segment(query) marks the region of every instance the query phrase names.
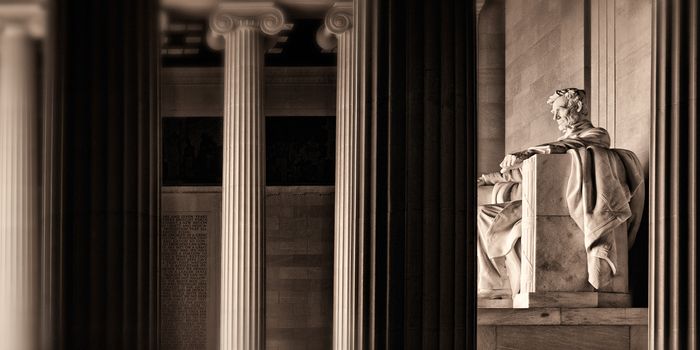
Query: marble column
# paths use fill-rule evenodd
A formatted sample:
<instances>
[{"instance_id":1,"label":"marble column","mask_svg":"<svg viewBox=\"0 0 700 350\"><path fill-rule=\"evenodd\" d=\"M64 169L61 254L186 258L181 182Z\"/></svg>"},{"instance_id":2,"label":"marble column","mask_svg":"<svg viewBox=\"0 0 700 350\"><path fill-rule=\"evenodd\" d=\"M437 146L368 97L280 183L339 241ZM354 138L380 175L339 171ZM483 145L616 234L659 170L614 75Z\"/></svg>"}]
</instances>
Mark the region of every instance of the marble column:
<instances>
[{"instance_id":1,"label":"marble column","mask_svg":"<svg viewBox=\"0 0 700 350\"><path fill-rule=\"evenodd\" d=\"M333 349L357 349L360 345L357 341L358 284L359 248L359 231L358 208L360 204L358 195L360 175L360 130L356 94L357 83L356 48L352 27L353 17L353 2L336 2L326 16L325 21L317 35L317 40L324 49L331 49L337 45L337 89L336 112L336 146L334 248L334 288L333 311Z\"/></svg>"},{"instance_id":2,"label":"marble column","mask_svg":"<svg viewBox=\"0 0 700 350\"><path fill-rule=\"evenodd\" d=\"M476 185L472 180L476 175L477 128L475 111L476 65L475 0L445 0L433 2L418 0L395 1L383 0L354 0L361 3L371 3L368 9L371 35L367 52L370 58L366 84L371 108L367 116L369 142L368 161L368 208L365 214L369 221L367 235L370 239L369 282L366 312L368 324L367 348L410 349L476 349Z\"/></svg>"},{"instance_id":3,"label":"marble column","mask_svg":"<svg viewBox=\"0 0 700 350\"><path fill-rule=\"evenodd\" d=\"M220 318L220 349L262 349L265 345L264 329L265 281L264 265L265 255L264 227L265 169L265 117L263 113L263 72L266 35L275 35L286 27L283 13L271 3L222 2L210 20L209 44L216 48L224 48L224 144L222 202L221 295Z\"/></svg>"},{"instance_id":4,"label":"marble column","mask_svg":"<svg viewBox=\"0 0 700 350\"><path fill-rule=\"evenodd\" d=\"M37 5L15 5L5 4L0 6L0 349L35 349L38 345L39 280L40 266L39 246L41 213L40 208L40 119L38 111L35 38L42 34L42 9Z\"/></svg>"},{"instance_id":5,"label":"marble column","mask_svg":"<svg viewBox=\"0 0 700 350\"><path fill-rule=\"evenodd\" d=\"M697 1L659 0L654 3L655 28L654 49L654 101L650 175L650 243L649 328L648 348L653 349L698 349L698 316L700 310L697 296L700 273L698 266L699 245L698 228L698 178L700 129L698 125L698 57L699 9Z\"/></svg>"}]
</instances>

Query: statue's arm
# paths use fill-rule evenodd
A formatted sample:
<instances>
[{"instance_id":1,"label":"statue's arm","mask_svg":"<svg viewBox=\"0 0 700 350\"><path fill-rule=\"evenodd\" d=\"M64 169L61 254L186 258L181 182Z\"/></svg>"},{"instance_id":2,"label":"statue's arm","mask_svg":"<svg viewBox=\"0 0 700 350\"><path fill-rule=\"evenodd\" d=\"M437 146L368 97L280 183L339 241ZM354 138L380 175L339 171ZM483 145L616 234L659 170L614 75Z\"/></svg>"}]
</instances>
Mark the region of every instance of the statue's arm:
<instances>
[{"instance_id":1,"label":"statue's arm","mask_svg":"<svg viewBox=\"0 0 700 350\"><path fill-rule=\"evenodd\" d=\"M577 146L573 143L553 142L554 143L549 143L536 146L528 148L528 150L532 155L537 154L559 154L566 153L568 149L581 147L584 145Z\"/></svg>"},{"instance_id":2,"label":"statue's arm","mask_svg":"<svg viewBox=\"0 0 700 350\"><path fill-rule=\"evenodd\" d=\"M478 182L479 185L493 185L497 183L506 182L514 182L518 183L522 182L522 174L519 168L515 168L507 171L503 173L499 172L496 172L484 174L479 177Z\"/></svg>"},{"instance_id":3,"label":"statue's arm","mask_svg":"<svg viewBox=\"0 0 700 350\"><path fill-rule=\"evenodd\" d=\"M584 144L576 140L571 140L571 142L567 142L559 141L535 146L519 152L508 154L500 164L501 169L501 173L505 174L511 171L518 170L522 164L523 161L537 154L554 154L565 153L570 148L577 148L582 146L578 146Z\"/></svg>"},{"instance_id":4,"label":"statue's arm","mask_svg":"<svg viewBox=\"0 0 700 350\"><path fill-rule=\"evenodd\" d=\"M573 137L566 138L536 146L528 148L528 151L533 154L560 154L565 153L570 149L574 149L591 146L606 148L610 148L610 139L606 130L601 128L593 128Z\"/></svg>"},{"instance_id":5,"label":"statue's arm","mask_svg":"<svg viewBox=\"0 0 700 350\"><path fill-rule=\"evenodd\" d=\"M575 136L566 138L532 147L522 151L506 155L500 165L501 169L500 173L486 174L477 180L479 185L486 184L494 184L500 182L520 182L522 178L521 176L520 169L523 161L537 154L561 154L565 153L570 149L574 149L583 147L594 146L605 148L609 148L610 140L607 131L601 128L592 128Z\"/></svg>"},{"instance_id":6,"label":"statue's arm","mask_svg":"<svg viewBox=\"0 0 700 350\"><path fill-rule=\"evenodd\" d=\"M568 149L577 148L586 146L586 144L579 139L574 139L572 138L559 141L543 144L529 148L525 150L507 155L501 163L502 173L506 173L519 168L523 161L537 154L561 154L566 153Z\"/></svg>"}]
</instances>

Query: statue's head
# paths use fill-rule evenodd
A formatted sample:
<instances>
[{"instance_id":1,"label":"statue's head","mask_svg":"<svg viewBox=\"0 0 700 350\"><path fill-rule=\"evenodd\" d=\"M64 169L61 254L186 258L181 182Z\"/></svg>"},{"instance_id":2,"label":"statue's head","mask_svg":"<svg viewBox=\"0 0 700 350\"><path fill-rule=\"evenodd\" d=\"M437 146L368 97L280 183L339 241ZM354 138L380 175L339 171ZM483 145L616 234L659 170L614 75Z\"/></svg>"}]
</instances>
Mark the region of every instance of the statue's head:
<instances>
[{"instance_id":1,"label":"statue's head","mask_svg":"<svg viewBox=\"0 0 700 350\"><path fill-rule=\"evenodd\" d=\"M587 118L588 111L584 101L585 97L585 91L577 88L568 88L558 90L547 100L547 104L552 105L551 113L553 114L553 118L557 123L560 131L565 132L574 124L582 120Z\"/></svg>"}]
</instances>

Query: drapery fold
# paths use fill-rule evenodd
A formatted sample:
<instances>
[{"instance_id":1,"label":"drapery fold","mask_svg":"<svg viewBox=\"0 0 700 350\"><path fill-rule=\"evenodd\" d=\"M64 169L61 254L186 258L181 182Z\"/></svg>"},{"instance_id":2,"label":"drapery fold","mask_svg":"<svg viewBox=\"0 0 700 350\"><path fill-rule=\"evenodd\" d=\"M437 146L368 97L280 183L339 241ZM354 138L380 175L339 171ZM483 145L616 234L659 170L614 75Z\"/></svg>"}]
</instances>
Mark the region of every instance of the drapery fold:
<instances>
[{"instance_id":1,"label":"drapery fold","mask_svg":"<svg viewBox=\"0 0 700 350\"><path fill-rule=\"evenodd\" d=\"M571 216L583 233L585 247L588 257L588 280L594 288L600 288L608 284L612 276L602 276L600 265L604 261L609 264L613 274L616 274L618 254L627 254L628 247L616 247L613 231L616 227L625 224L628 234L628 246L633 243L643 214L645 190L643 172L639 159L631 151L620 149L609 149L592 146L583 148L572 149L567 152L571 159L571 168L567 188L567 204Z\"/></svg>"}]
</instances>

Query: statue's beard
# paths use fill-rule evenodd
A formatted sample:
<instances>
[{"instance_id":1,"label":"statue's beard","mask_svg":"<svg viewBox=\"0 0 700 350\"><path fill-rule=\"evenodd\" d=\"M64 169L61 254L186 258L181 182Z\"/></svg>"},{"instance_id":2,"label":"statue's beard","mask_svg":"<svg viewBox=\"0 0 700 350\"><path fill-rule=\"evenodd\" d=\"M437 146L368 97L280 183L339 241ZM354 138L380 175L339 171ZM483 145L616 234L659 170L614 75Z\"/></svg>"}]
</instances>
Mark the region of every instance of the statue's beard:
<instances>
[{"instance_id":1,"label":"statue's beard","mask_svg":"<svg viewBox=\"0 0 700 350\"><path fill-rule=\"evenodd\" d=\"M575 124L579 122L582 118L580 116L576 115L571 115L567 117L563 117L565 118L565 122L560 124L558 124L558 128L561 132L565 134L575 127Z\"/></svg>"}]
</instances>

